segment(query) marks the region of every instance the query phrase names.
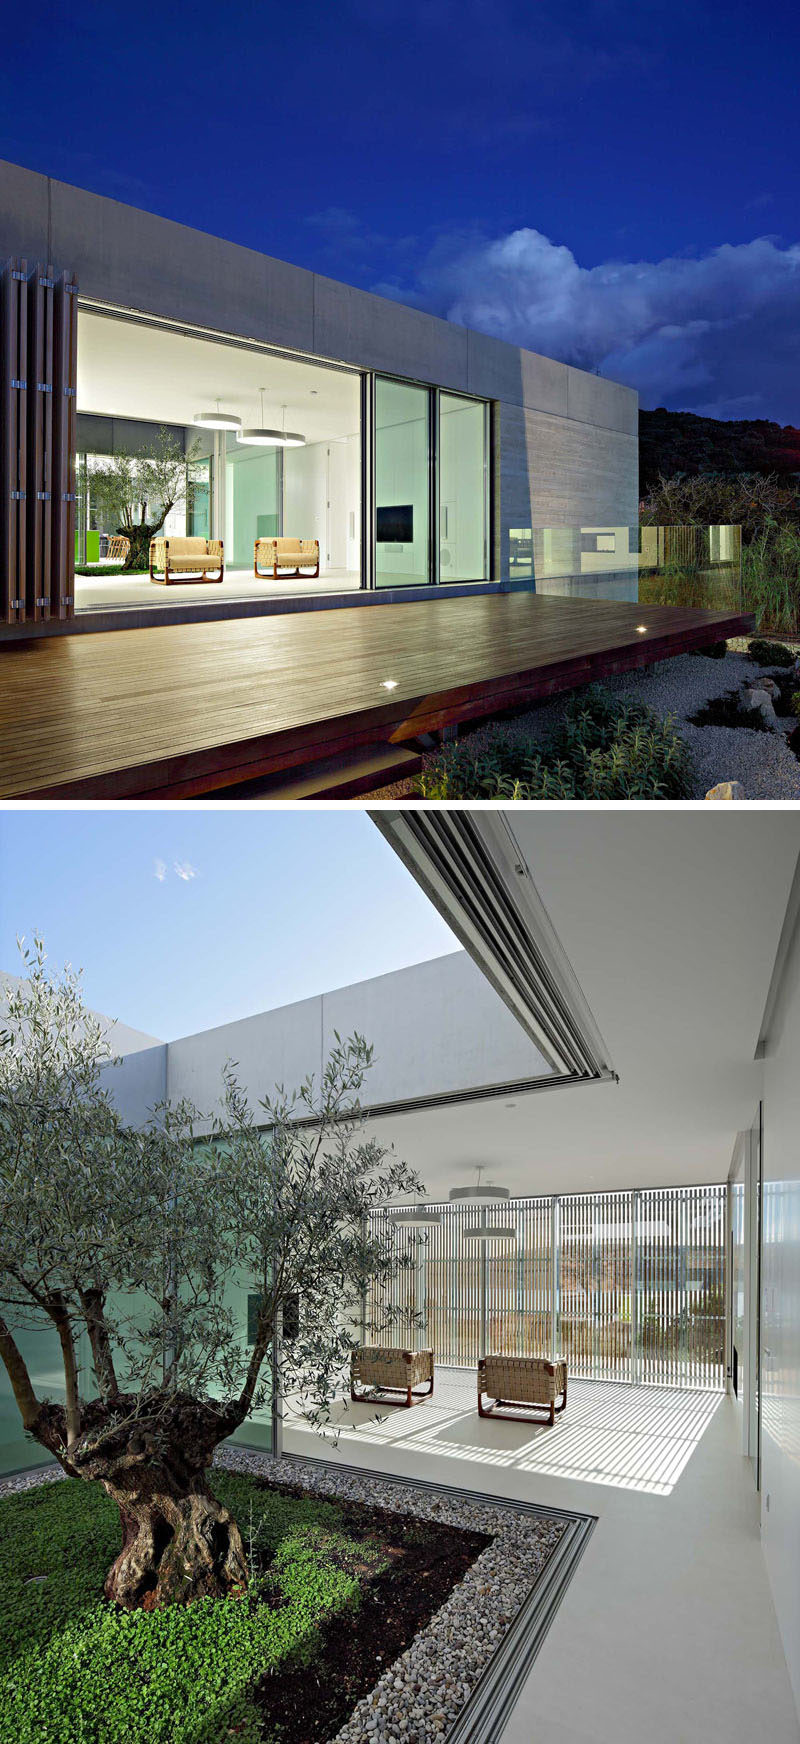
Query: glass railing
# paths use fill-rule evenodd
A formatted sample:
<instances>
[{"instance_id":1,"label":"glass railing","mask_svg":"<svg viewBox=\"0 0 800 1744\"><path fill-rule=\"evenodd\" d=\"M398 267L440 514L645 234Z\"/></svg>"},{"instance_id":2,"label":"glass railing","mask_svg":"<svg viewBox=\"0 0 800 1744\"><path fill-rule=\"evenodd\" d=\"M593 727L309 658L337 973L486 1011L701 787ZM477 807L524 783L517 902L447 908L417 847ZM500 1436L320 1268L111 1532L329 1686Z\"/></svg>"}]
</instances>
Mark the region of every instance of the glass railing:
<instances>
[{"instance_id":1,"label":"glass railing","mask_svg":"<svg viewBox=\"0 0 800 1744\"><path fill-rule=\"evenodd\" d=\"M545 595L601 599L715 609L741 609L741 527L733 525L711 526L661 526L639 525L512 529L508 535L509 574L511 582Z\"/></svg>"}]
</instances>

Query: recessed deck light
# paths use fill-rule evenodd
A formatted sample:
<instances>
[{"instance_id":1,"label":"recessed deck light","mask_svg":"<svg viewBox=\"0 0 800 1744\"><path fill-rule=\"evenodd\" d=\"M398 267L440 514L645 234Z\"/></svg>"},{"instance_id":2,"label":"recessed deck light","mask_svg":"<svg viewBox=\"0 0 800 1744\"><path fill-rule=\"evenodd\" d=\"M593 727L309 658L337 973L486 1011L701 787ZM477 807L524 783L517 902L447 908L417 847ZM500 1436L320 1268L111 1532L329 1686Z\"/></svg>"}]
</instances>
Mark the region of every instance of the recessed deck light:
<instances>
[{"instance_id":1,"label":"recessed deck light","mask_svg":"<svg viewBox=\"0 0 800 1744\"><path fill-rule=\"evenodd\" d=\"M647 629L647 626L641 624L636 627L638 633L645 633Z\"/></svg>"},{"instance_id":2,"label":"recessed deck light","mask_svg":"<svg viewBox=\"0 0 800 1744\"><path fill-rule=\"evenodd\" d=\"M381 682L381 687L388 690L392 690L397 687L398 681L391 679L387 680Z\"/></svg>"}]
</instances>

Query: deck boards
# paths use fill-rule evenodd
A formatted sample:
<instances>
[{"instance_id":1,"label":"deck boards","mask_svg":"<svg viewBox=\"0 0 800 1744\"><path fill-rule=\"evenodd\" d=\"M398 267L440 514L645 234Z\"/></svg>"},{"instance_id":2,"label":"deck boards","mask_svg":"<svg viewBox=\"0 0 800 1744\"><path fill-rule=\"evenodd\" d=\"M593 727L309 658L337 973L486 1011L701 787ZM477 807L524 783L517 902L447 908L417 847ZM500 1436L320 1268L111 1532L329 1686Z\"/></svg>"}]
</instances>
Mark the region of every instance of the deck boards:
<instances>
[{"instance_id":1,"label":"deck boards","mask_svg":"<svg viewBox=\"0 0 800 1744\"><path fill-rule=\"evenodd\" d=\"M728 613L516 594L380 606L372 610L341 610L148 628L0 644L0 794L4 797L176 797L208 791L360 745L401 743L454 722L466 721L746 630L752 620Z\"/></svg>"}]
</instances>

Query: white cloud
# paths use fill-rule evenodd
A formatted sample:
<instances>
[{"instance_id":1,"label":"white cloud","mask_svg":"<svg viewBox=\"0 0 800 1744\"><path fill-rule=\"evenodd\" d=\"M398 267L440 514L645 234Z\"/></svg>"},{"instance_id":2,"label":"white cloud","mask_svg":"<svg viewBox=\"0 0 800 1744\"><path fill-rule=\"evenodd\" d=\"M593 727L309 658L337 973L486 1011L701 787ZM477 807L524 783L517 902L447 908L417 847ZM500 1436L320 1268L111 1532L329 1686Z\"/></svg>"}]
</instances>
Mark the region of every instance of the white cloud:
<instances>
[{"instance_id":1,"label":"white cloud","mask_svg":"<svg viewBox=\"0 0 800 1744\"><path fill-rule=\"evenodd\" d=\"M800 422L800 244L786 245L766 234L743 244L723 244L698 257L674 256L655 261L610 260L594 267L581 267L571 250L530 227L493 239L443 236L411 283L375 286L384 294L433 310L452 320L638 387L644 405L664 404L696 410L714 405L719 416L737 416L744 401L750 416L774 417L783 422Z\"/></svg>"},{"instance_id":2,"label":"white cloud","mask_svg":"<svg viewBox=\"0 0 800 1744\"><path fill-rule=\"evenodd\" d=\"M185 861L175 861L171 869L173 873L180 881L188 883L199 876L198 870L187 860ZM154 862L154 876L160 883L164 883L169 876L170 869L165 861L157 858Z\"/></svg>"}]
</instances>

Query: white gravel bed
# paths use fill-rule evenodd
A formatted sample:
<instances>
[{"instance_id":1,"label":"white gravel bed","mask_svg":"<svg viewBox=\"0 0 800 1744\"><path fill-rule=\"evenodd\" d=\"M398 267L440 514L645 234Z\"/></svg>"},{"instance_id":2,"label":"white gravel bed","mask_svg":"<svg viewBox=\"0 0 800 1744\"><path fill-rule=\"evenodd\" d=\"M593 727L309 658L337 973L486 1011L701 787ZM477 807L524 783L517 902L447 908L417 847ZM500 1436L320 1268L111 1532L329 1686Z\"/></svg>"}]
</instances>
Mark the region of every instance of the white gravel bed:
<instances>
[{"instance_id":1,"label":"white gravel bed","mask_svg":"<svg viewBox=\"0 0 800 1744\"><path fill-rule=\"evenodd\" d=\"M410 1646L382 1673L372 1691L362 1699L336 1736L335 1744L430 1744L430 1740L444 1740L564 1532L566 1523L558 1519L523 1513L512 1507L437 1494L358 1472L341 1473L294 1461L272 1461L269 1456L234 1448L223 1449L218 1463L292 1485L299 1485L331 1499L370 1505L463 1529L492 1534L492 1540Z\"/></svg>"},{"instance_id":2,"label":"white gravel bed","mask_svg":"<svg viewBox=\"0 0 800 1744\"><path fill-rule=\"evenodd\" d=\"M59 1481L67 1477L60 1465L49 1466L36 1467L0 1479L0 1498L6 1494L21 1493L45 1483Z\"/></svg>"},{"instance_id":3,"label":"white gravel bed","mask_svg":"<svg viewBox=\"0 0 800 1744\"><path fill-rule=\"evenodd\" d=\"M661 718L672 714L678 731L692 752L697 774L693 798L702 800L711 788L724 781L740 781L747 800L773 799L800 800L800 763L786 742L785 733L798 724L794 719L778 718L779 731L762 732L743 727L696 726L688 720L708 701L738 688L746 681L759 681L765 671L742 653L728 651L724 658L714 659L698 655L684 655L655 663L650 669L604 679L603 686L616 694L641 700ZM557 727L572 692L501 723L508 736L544 739ZM487 723L468 736L484 742L491 726Z\"/></svg>"}]
</instances>

